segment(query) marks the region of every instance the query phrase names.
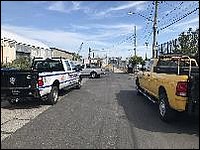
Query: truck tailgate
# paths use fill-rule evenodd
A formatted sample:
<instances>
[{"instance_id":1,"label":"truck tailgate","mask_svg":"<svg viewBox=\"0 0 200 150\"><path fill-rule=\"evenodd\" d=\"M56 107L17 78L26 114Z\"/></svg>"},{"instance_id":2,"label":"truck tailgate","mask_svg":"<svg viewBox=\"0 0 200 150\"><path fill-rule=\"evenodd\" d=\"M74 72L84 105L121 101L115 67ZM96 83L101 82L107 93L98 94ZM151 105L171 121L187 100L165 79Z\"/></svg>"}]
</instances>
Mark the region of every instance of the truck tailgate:
<instances>
[{"instance_id":1,"label":"truck tailgate","mask_svg":"<svg viewBox=\"0 0 200 150\"><path fill-rule=\"evenodd\" d=\"M1 89L12 89L16 88L17 90L17 88L21 89L26 88L24 89L29 88L35 88L36 86L38 75L38 73L37 72L29 71L12 70L11 70L3 70L5 71L1 71Z\"/></svg>"}]
</instances>

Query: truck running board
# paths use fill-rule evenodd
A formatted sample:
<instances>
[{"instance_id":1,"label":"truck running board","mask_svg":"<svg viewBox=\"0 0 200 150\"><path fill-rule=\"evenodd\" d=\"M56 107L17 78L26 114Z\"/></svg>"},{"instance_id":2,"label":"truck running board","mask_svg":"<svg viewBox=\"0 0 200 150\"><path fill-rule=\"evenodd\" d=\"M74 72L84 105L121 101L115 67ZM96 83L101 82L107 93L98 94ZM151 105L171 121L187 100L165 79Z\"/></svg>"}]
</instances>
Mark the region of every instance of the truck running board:
<instances>
[{"instance_id":1,"label":"truck running board","mask_svg":"<svg viewBox=\"0 0 200 150\"><path fill-rule=\"evenodd\" d=\"M142 89L137 88L137 90L151 101L151 102L156 103L156 101L151 98L151 97L141 90Z\"/></svg>"}]
</instances>

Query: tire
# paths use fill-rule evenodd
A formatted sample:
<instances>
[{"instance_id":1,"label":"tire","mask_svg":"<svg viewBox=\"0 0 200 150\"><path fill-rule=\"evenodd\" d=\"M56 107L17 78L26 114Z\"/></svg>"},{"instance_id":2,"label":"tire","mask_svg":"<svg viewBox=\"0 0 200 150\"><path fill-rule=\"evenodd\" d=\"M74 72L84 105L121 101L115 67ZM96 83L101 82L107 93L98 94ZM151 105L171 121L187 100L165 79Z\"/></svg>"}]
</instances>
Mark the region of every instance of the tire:
<instances>
[{"instance_id":1,"label":"tire","mask_svg":"<svg viewBox=\"0 0 200 150\"><path fill-rule=\"evenodd\" d=\"M80 89L81 87L81 79L79 79L78 84L76 87L76 89Z\"/></svg>"},{"instance_id":2,"label":"tire","mask_svg":"<svg viewBox=\"0 0 200 150\"><path fill-rule=\"evenodd\" d=\"M136 86L137 90L137 95L140 96L143 94L138 90L142 88L140 88L139 79L137 77L135 82L137 87Z\"/></svg>"},{"instance_id":3,"label":"tire","mask_svg":"<svg viewBox=\"0 0 200 150\"><path fill-rule=\"evenodd\" d=\"M16 100L15 100L11 98L7 99L10 104L13 105L17 104Z\"/></svg>"},{"instance_id":4,"label":"tire","mask_svg":"<svg viewBox=\"0 0 200 150\"><path fill-rule=\"evenodd\" d=\"M57 103L58 99L58 87L57 86L53 86L49 95L48 96L48 104L51 104L52 105Z\"/></svg>"},{"instance_id":5,"label":"tire","mask_svg":"<svg viewBox=\"0 0 200 150\"><path fill-rule=\"evenodd\" d=\"M174 121L174 119L176 115L175 110L171 109L169 105L167 96L166 92L161 92L159 95L159 106L158 111L159 109L159 115L161 119L162 120L166 122L171 122L173 119Z\"/></svg>"},{"instance_id":6,"label":"tire","mask_svg":"<svg viewBox=\"0 0 200 150\"><path fill-rule=\"evenodd\" d=\"M92 79L93 77L93 79L97 77L97 73L95 72L91 72L90 75Z\"/></svg>"}]
</instances>

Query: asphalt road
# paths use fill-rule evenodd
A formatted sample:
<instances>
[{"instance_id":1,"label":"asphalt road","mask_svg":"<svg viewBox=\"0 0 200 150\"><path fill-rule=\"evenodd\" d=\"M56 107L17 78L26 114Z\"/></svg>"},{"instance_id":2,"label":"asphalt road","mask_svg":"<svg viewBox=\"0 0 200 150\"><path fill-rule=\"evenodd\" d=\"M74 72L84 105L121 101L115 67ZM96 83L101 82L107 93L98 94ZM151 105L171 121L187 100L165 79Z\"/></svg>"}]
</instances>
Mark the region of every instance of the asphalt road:
<instances>
[{"instance_id":1,"label":"asphalt road","mask_svg":"<svg viewBox=\"0 0 200 150\"><path fill-rule=\"evenodd\" d=\"M1 141L1 148L4 149L31 149L55 149L53 148L62 149L60 148L69 149L87 149L92 148L97 149L101 148L136 149L176 149L199 149L199 121L198 117L190 117L185 114L181 114L176 121L169 124L163 122L158 118L157 105L152 103L142 96L138 96L135 87L134 79L129 74L111 74L111 75L96 79L88 80L86 84L84 84L80 90L75 90L68 92L65 96L65 92L57 104L48 108L42 113L35 118L31 120L25 125L10 136Z\"/></svg>"}]
</instances>

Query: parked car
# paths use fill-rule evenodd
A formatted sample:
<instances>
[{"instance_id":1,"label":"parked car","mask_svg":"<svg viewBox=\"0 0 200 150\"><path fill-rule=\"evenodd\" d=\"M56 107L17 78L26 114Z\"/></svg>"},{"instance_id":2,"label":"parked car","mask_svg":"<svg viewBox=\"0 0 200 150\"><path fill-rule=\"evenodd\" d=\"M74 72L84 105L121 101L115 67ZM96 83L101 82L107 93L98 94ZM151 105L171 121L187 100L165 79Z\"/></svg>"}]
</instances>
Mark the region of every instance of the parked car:
<instances>
[{"instance_id":1,"label":"parked car","mask_svg":"<svg viewBox=\"0 0 200 150\"><path fill-rule=\"evenodd\" d=\"M85 76L93 78L101 77L100 76L106 72L104 71L103 70L103 69L96 64L90 63L92 64L82 64L81 68L82 68L81 72L79 73L81 73L81 77L85 77Z\"/></svg>"},{"instance_id":2,"label":"parked car","mask_svg":"<svg viewBox=\"0 0 200 150\"><path fill-rule=\"evenodd\" d=\"M58 101L59 91L59 90L64 89L68 89L76 87L76 88L80 88L81 86L81 79L79 75L76 71L73 66L73 64L70 60L59 58L54 58L50 59L50 58L45 59L41 58L35 58L33 61L32 67L28 70L1 70L1 97L2 99L6 99L12 104L17 102L22 98L39 98L46 101L50 104L54 104Z\"/></svg>"},{"instance_id":3,"label":"parked car","mask_svg":"<svg viewBox=\"0 0 200 150\"><path fill-rule=\"evenodd\" d=\"M191 59L189 56L175 55L161 55L157 60L157 58L150 60L148 64L144 70L139 72L137 76L136 81L137 88L139 93L141 93L146 96L151 100L156 103L158 103L159 113L160 118L165 121L170 121L176 118L176 112L187 112L191 114L199 114L199 68L197 63L195 59Z\"/></svg>"}]
</instances>

